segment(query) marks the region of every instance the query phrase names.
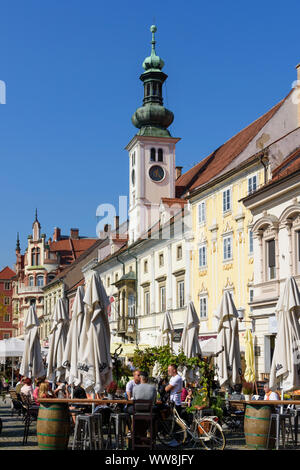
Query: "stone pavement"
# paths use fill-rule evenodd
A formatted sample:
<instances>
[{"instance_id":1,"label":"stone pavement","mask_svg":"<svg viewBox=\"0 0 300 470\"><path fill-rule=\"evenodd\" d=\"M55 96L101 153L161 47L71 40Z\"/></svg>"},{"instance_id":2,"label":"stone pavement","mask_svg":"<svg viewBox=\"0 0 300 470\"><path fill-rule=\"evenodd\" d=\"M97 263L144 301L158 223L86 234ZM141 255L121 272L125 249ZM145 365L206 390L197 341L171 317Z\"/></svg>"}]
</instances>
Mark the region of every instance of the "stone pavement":
<instances>
[{"instance_id":1,"label":"stone pavement","mask_svg":"<svg viewBox=\"0 0 300 470\"><path fill-rule=\"evenodd\" d=\"M23 426L22 418L17 416L17 414L11 415L10 399L7 397L6 402L0 401L0 415L3 425L2 432L0 435L0 450L39 450L37 443L36 430L36 423L33 423L30 428L27 444L23 446L22 442L23 438L24 424ZM244 435L243 433L233 433L225 432L226 436L226 450L249 450L246 445ZM296 448L300 450L300 443ZM293 447L289 446L289 450Z\"/></svg>"}]
</instances>

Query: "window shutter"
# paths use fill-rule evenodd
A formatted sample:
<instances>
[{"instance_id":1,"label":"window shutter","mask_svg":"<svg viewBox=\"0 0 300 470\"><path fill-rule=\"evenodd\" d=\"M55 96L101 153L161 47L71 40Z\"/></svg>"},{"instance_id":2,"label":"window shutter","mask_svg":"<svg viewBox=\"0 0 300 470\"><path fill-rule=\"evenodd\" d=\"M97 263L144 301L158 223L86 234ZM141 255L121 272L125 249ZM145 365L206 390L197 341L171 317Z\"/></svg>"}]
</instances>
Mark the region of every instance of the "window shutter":
<instances>
[{"instance_id":1,"label":"window shutter","mask_svg":"<svg viewBox=\"0 0 300 470\"><path fill-rule=\"evenodd\" d=\"M269 241L268 242L268 265L271 269L271 267L275 267L275 240L271 240Z\"/></svg>"}]
</instances>

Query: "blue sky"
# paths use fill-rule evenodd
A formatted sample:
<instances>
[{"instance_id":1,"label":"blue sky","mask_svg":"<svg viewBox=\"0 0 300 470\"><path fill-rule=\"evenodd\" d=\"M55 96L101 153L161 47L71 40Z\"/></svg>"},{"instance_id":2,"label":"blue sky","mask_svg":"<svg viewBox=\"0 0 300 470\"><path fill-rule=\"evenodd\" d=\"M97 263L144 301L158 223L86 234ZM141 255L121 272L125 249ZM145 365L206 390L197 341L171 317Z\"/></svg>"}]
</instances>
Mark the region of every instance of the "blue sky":
<instances>
[{"instance_id":1,"label":"blue sky","mask_svg":"<svg viewBox=\"0 0 300 470\"><path fill-rule=\"evenodd\" d=\"M157 23L157 52L165 61L164 71L169 76L165 91L165 105L176 114L171 130L173 136L183 138L177 146L176 162L187 170L233 135L265 112L288 93L296 76L295 67L300 60L299 21L300 5L295 1L279 2L254 0L250 2L222 1L207 2L196 0L186 2L175 0L143 2L139 1L61 0L15 0L1 2L0 53L0 79L6 83L6 105L0 105L1 204L0 267L14 264L16 232L20 231L21 249L25 249L37 206L43 233L49 237L57 225L67 234L71 227L79 227L82 235L96 236L96 207L102 203L117 203L119 194L126 195L128 191L128 157L124 148L137 131L131 123L131 115L142 102L142 85L139 79L144 58L150 53L150 24Z\"/></svg>"}]
</instances>

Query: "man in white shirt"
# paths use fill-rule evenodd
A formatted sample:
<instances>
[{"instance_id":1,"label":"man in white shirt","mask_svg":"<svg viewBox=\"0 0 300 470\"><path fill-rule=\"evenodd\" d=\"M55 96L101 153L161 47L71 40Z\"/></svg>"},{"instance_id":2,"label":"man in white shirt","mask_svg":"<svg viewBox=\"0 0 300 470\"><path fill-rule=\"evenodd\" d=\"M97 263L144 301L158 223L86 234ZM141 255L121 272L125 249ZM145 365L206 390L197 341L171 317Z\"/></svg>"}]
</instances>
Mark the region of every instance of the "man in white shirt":
<instances>
[{"instance_id":1,"label":"man in white shirt","mask_svg":"<svg viewBox=\"0 0 300 470\"><path fill-rule=\"evenodd\" d=\"M139 370L135 370L133 374L133 380L129 381L126 386L126 391L127 399L130 400L132 399L133 395L133 391L134 387L140 385L140 372Z\"/></svg>"},{"instance_id":2,"label":"man in white shirt","mask_svg":"<svg viewBox=\"0 0 300 470\"><path fill-rule=\"evenodd\" d=\"M177 373L177 366L173 364L168 367L168 374L171 378L170 377L169 384L165 387L165 391L170 392L170 402L174 402L176 409L180 416L181 410L181 393L183 385L183 381L181 376Z\"/></svg>"}]
</instances>

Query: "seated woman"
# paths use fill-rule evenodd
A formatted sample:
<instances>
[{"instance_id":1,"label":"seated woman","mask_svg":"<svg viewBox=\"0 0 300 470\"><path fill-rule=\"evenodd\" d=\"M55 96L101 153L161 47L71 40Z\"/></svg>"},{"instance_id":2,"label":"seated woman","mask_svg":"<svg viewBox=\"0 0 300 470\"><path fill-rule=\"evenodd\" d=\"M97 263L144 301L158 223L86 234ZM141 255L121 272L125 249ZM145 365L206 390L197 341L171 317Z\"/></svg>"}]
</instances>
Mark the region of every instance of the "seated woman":
<instances>
[{"instance_id":1,"label":"seated woman","mask_svg":"<svg viewBox=\"0 0 300 470\"><path fill-rule=\"evenodd\" d=\"M38 398L53 398L55 397L52 391L50 390L50 386L49 382L45 381L41 383L39 387Z\"/></svg>"},{"instance_id":2,"label":"seated woman","mask_svg":"<svg viewBox=\"0 0 300 470\"><path fill-rule=\"evenodd\" d=\"M45 377L41 378L37 378L35 382L36 384L36 385L33 391L33 397L35 404L39 405L38 399L39 389L40 385L45 381Z\"/></svg>"},{"instance_id":3,"label":"seated woman","mask_svg":"<svg viewBox=\"0 0 300 470\"><path fill-rule=\"evenodd\" d=\"M25 378L23 381L23 385L20 390L20 394L30 398L32 401L33 397L33 393L32 380L29 378Z\"/></svg>"}]
</instances>

